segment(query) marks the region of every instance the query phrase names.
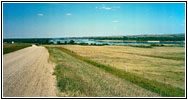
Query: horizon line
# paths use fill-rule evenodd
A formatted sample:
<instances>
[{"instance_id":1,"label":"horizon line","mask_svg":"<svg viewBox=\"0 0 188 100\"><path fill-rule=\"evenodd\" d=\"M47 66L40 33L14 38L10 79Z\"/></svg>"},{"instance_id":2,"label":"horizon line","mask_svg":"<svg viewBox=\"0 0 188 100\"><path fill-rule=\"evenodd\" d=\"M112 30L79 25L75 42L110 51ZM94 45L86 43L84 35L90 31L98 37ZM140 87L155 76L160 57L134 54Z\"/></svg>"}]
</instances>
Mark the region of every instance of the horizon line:
<instances>
[{"instance_id":1,"label":"horizon line","mask_svg":"<svg viewBox=\"0 0 188 100\"><path fill-rule=\"evenodd\" d=\"M147 36L152 35L169 35L182 34L186 34L184 33L164 33L160 34L144 34L130 35L116 35L102 36L80 36L76 37L78 36L68 37L21 37L7 38L2 38L5 39L44 39L57 38L83 38L96 37L116 37L129 36L134 36L145 35L149 35Z\"/></svg>"}]
</instances>

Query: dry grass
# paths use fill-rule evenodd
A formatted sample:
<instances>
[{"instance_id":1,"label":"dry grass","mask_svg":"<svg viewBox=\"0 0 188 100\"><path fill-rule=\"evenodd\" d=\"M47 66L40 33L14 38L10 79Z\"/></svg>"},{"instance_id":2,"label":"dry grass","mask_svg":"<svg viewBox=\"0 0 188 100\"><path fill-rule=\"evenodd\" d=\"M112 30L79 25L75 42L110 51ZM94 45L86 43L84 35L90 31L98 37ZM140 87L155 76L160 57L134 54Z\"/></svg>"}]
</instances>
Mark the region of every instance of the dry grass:
<instances>
[{"instance_id":1,"label":"dry grass","mask_svg":"<svg viewBox=\"0 0 188 100\"><path fill-rule=\"evenodd\" d=\"M87 57L95 61L121 69L133 73L138 74L138 75L148 79L154 80L168 84L170 84L175 87L185 88L185 63L184 59L185 55L185 48L183 47L165 47L145 48L140 48L125 46L88 46L68 45L63 46L63 47L73 51L74 52L79 55L85 57Z\"/></svg>"},{"instance_id":2,"label":"dry grass","mask_svg":"<svg viewBox=\"0 0 188 100\"><path fill-rule=\"evenodd\" d=\"M55 73L57 81L57 85L58 85L60 91L59 96L76 97L123 97L121 96L128 97L156 97L160 96L160 95L140 87L130 82L111 74L102 69L96 67L83 61L76 58L65 53L61 50L54 48L47 47L49 51L50 55L50 60L56 63L57 65L55 69Z\"/></svg>"},{"instance_id":3,"label":"dry grass","mask_svg":"<svg viewBox=\"0 0 188 100\"><path fill-rule=\"evenodd\" d=\"M27 47L31 46L31 44L21 43L9 44L11 43L3 43L3 54L5 54L19 50Z\"/></svg>"}]
</instances>

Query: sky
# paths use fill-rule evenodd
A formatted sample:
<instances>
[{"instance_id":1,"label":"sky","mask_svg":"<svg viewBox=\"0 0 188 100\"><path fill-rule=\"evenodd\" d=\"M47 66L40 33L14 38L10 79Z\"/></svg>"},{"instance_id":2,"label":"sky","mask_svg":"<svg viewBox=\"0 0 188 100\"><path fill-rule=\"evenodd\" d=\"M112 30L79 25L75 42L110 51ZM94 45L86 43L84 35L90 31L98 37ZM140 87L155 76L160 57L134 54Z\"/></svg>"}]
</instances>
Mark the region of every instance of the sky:
<instances>
[{"instance_id":1,"label":"sky","mask_svg":"<svg viewBox=\"0 0 188 100\"><path fill-rule=\"evenodd\" d=\"M110 36L129 35L152 34L166 34L181 33L185 33L185 3L3 3L3 38L48 38L71 37L96 36Z\"/></svg>"}]
</instances>

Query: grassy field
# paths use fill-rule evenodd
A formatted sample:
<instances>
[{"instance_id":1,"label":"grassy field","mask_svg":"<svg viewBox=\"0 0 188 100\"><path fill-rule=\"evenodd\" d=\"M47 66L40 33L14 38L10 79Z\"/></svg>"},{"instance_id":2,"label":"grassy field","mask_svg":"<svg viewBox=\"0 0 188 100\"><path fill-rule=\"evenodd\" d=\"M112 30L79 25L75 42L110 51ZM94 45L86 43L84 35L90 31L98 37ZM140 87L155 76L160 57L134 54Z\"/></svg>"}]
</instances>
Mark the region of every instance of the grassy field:
<instances>
[{"instance_id":1,"label":"grassy field","mask_svg":"<svg viewBox=\"0 0 188 100\"><path fill-rule=\"evenodd\" d=\"M76 58L78 60L85 61L82 63L86 62L88 64L92 65L93 67L97 67L109 73L118 77L124 80L126 80L130 82L135 84L136 85L151 91L157 93L161 96L169 96L167 97L179 96L183 97L185 92L184 93L184 89L174 87L174 86L169 85L166 83L161 82L153 80L150 80L146 78L136 74L128 72L127 70L127 72L124 70L113 67L109 66L111 65L106 65L101 63L95 62L97 61L90 60L90 58L84 57L77 55L74 51L70 51L70 50L63 48L54 46L56 47L52 49L56 50L54 51L57 52L57 50L61 51L61 55L63 52L65 56L65 53L73 57L75 57L63 62L64 63L69 62ZM66 70L64 69L59 69L62 67L57 67L59 68L55 71L62 73L59 75L60 74L56 74L58 78L58 75L61 76L63 75L61 74L66 72L61 72L62 70ZM50 57L57 60L61 58L57 58L57 56ZM62 61L56 61L56 63L62 63ZM81 64L78 64L74 66L77 67ZM53 54L50 50L49 48L50 54ZM60 83L65 83L61 81L60 81ZM72 64L73 64L76 62L74 61ZM76 86L81 86L77 84ZM65 88L61 89L64 90L65 90ZM105 80L104 76L103 79ZM80 65L83 66L83 64ZM70 73L72 73L71 70ZM65 58L67 57L62 57ZM62 80L64 79L63 77ZM113 83L108 83L111 84ZM64 86L63 84L62 87ZM90 78L92 78L91 76ZM96 82L95 84L97 84ZM60 85L59 87L61 87ZM128 96L130 96L129 94ZM136 96L138 96L137 94ZM88 66L87 67L88 69ZM134 92L133 93L134 95Z\"/></svg>"},{"instance_id":2,"label":"grassy field","mask_svg":"<svg viewBox=\"0 0 188 100\"><path fill-rule=\"evenodd\" d=\"M83 61L83 59L80 59L68 53L72 53L69 50L67 53L67 51L61 48L47 47L49 51L50 55L50 59L51 61L56 63L56 67L54 73L54 75L56 75L57 82L57 86L58 86L60 91L59 96L66 96L71 97L69 96L86 97L114 97L123 97L121 96L128 97L157 97L161 96L161 95L148 90L141 87L135 84L132 84L132 82L126 80L113 74L108 72L105 70L98 67L97 66L87 62Z\"/></svg>"},{"instance_id":3,"label":"grassy field","mask_svg":"<svg viewBox=\"0 0 188 100\"><path fill-rule=\"evenodd\" d=\"M140 76L151 80L155 80L159 82L172 85L174 87L178 87L184 89L185 87L185 48L183 47L163 47L145 48L141 48L125 46L88 46L68 45L63 46L63 47L68 49L81 56L86 57L94 61L120 69Z\"/></svg>"},{"instance_id":4,"label":"grassy field","mask_svg":"<svg viewBox=\"0 0 188 100\"><path fill-rule=\"evenodd\" d=\"M6 54L17 50L25 48L31 46L31 44L19 43L12 44L8 43L4 43L3 46L3 54Z\"/></svg>"}]
</instances>

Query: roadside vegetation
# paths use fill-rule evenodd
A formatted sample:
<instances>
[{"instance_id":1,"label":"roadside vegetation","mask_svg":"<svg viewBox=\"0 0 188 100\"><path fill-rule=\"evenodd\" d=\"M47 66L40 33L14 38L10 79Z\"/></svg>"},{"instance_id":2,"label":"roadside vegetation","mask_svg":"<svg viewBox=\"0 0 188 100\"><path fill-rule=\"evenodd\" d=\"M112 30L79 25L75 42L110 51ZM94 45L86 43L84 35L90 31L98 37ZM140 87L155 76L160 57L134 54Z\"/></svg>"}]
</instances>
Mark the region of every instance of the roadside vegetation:
<instances>
[{"instance_id":1,"label":"roadside vegetation","mask_svg":"<svg viewBox=\"0 0 188 100\"><path fill-rule=\"evenodd\" d=\"M5 54L15 51L25 48L31 46L31 44L19 43L9 44L11 43L3 43L3 54Z\"/></svg>"},{"instance_id":2,"label":"roadside vegetation","mask_svg":"<svg viewBox=\"0 0 188 100\"><path fill-rule=\"evenodd\" d=\"M74 53L67 49L59 47L55 47L58 49L76 58L94 66L104 70L107 72L119 77L126 80L131 82L141 87L151 91L159 94L163 96L172 97L184 97L185 95L185 90L183 89L174 87L168 84L163 83L152 80L147 79L131 73L109 66L93 61L88 58L80 56Z\"/></svg>"},{"instance_id":3,"label":"roadside vegetation","mask_svg":"<svg viewBox=\"0 0 188 100\"><path fill-rule=\"evenodd\" d=\"M81 58L70 51L66 50L67 49L53 47L49 46L46 46L50 54L50 61L51 61L57 64L54 70L54 75L56 75L57 83L60 93L59 92L58 96L69 97L159 97L163 95L161 95L153 92L136 85L131 82L124 79L116 75L111 73L111 72L99 67L96 65L85 61Z\"/></svg>"}]
</instances>

